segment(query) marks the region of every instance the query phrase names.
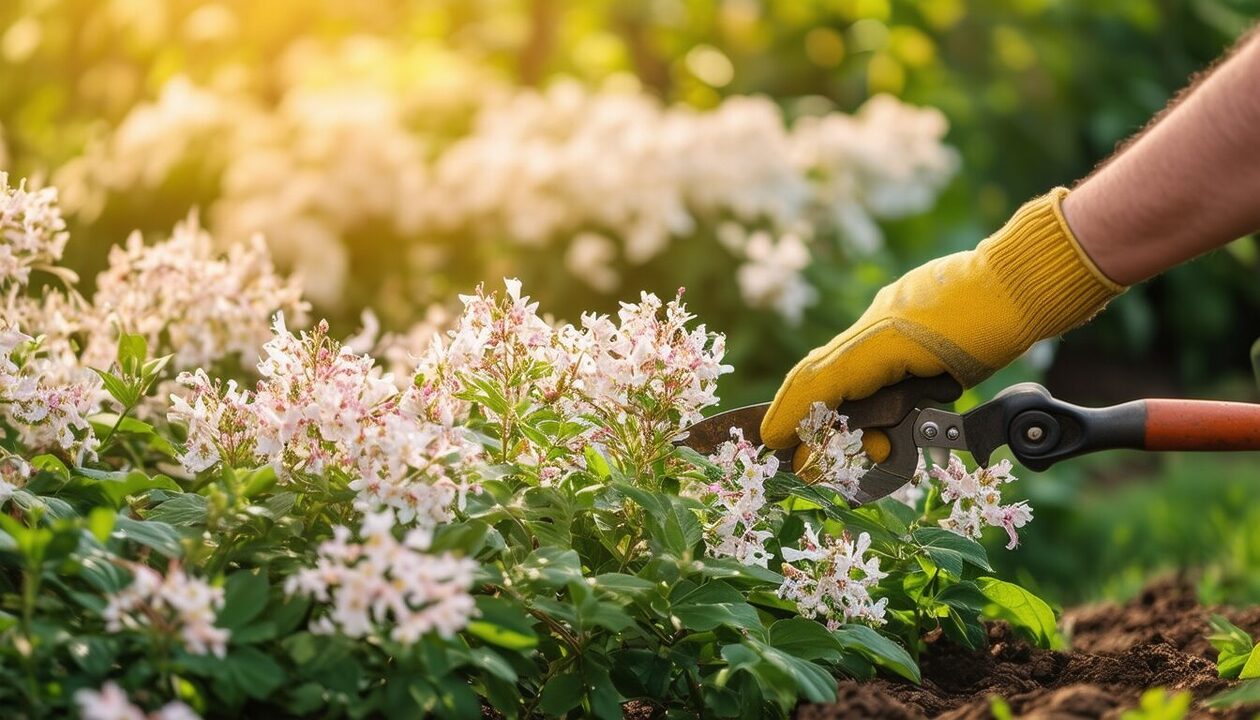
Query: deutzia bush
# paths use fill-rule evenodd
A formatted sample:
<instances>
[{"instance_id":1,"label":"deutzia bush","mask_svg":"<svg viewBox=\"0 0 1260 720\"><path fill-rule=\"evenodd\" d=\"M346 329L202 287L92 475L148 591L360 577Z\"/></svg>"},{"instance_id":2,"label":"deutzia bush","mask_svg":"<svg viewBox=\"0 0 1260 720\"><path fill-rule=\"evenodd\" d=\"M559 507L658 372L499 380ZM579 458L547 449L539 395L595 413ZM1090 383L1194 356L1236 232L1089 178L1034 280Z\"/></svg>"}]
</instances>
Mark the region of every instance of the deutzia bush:
<instances>
[{"instance_id":1,"label":"deutzia bush","mask_svg":"<svg viewBox=\"0 0 1260 720\"><path fill-rule=\"evenodd\" d=\"M70 278L50 265L64 243L53 194L5 186L3 201L17 235L3 239L27 269L7 276L11 308L0 336L0 703L14 717L391 716L620 717L628 700L671 714L722 717L785 716L801 701L831 700L836 676L900 675L916 682L923 635L940 632L971 648L987 641L981 619L1002 617L1043 645L1055 639L1053 612L1024 589L993 577L978 536L983 524L1015 529L1029 519L1026 504L1002 505L998 486L1010 478L1007 465L970 473L958 462L923 472L901 496L854 508L847 501L868 466L857 431L821 405L802 423L801 438L815 458L797 476L737 432L709 458L678 446L689 426L717 404L716 382L728 372L723 337L698 324L682 300L643 294L611 315L584 314L571 324L545 318L517 281L467 294L449 332L433 334L399 378L354 343L339 343L324 322L301 323L302 301L257 244L216 255L192 223L177 228L176 239L119 249L96 298L78 297Z\"/></svg>"},{"instance_id":2,"label":"deutzia bush","mask_svg":"<svg viewBox=\"0 0 1260 720\"><path fill-rule=\"evenodd\" d=\"M548 296L616 299L643 276L696 285L734 276L724 307L757 309L797 325L830 285L805 276L811 259L840 253L874 262L885 241L879 224L929 210L958 169L958 155L944 140L948 127L943 113L878 94L850 113L824 109L796 118L767 96L732 96L705 110L667 103L623 79L594 86L560 78L541 89L516 87L486 66L454 55L361 36L334 43L298 41L282 53L267 91L173 77L54 173L71 207L83 221L122 211L132 223L167 214L164 206L140 213L146 198L180 197L206 205L208 222L219 236L241 242L263 232L278 261L308 277L308 294L325 308L374 302L387 316L413 320L416 301L439 302L451 299L440 277L477 278L505 254L537 278L559 268L570 291L540 284Z\"/></svg>"}]
</instances>

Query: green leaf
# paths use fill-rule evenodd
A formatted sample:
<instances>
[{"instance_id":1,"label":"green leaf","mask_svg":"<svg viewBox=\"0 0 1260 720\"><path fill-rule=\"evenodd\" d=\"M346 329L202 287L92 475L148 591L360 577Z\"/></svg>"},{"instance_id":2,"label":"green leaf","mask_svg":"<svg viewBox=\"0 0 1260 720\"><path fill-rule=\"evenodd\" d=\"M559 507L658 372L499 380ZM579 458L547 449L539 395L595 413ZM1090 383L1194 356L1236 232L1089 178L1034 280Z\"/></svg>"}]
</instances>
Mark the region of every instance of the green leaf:
<instances>
[{"instance_id":1,"label":"green leaf","mask_svg":"<svg viewBox=\"0 0 1260 720\"><path fill-rule=\"evenodd\" d=\"M1217 614L1209 618L1209 625L1213 632L1206 637L1218 652L1218 673L1221 678L1237 678L1245 664L1249 664L1253 649L1253 641L1247 633L1230 622L1224 616Z\"/></svg>"},{"instance_id":2,"label":"green leaf","mask_svg":"<svg viewBox=\"0 0 1260 720\"><path fill-rule=\"evenodd\" d=\"M233 649L223 661L229 676L237 687L250 697L259 700L267 698L285 682L284 670L271 657L252 647L240 647Z\"/></svg>"},{"instance_id":3,"label":"green leaf","mask_svg":"<svg viewBox=\"0 0 1260 720\"><path fill-rule=\"evenodd\" d=\"M581 675L572 670L553 676L542 688L539 695L539 707L545 714L553 716L562 716L580 704L583 696L583 685Z\"/></svg>"},{"instance_id":4,"label":"green leaf","mask_svg":"<svg viewBox=\"0 0 1260 720\"><path fill-rule=\"evenodd\" d=\"M1242 667L1238 677L1239 679L1246 680L1260 678L1260 648L1253 647L1252 651L1247 655L1245 664Z\"/></svg>"},{"instance_id":5,"label":"green leaf","mask_svg":"<svg viewBox=\"0 0 1260 720\"><path fill-rule=\"evenodd\" d=\"M158 505L146 515L146 520L164 522L176 527L190 527L204 525L206 521L208 509L208 499L204 496L193 493L181 493Z\"/></svg>"},{"instance_id":6,"label":"green leaf","mask_svg":"<svg viewBox=\"0 0 1260 720\"><path fill-rule=\"evenodd\" d=\"M474 647L469 649L469 656L473 665L506 682L514 683L518 681L518 676L511 664L495 651L486 647Z\"/></svg>"},{"instance_id":7,"label":"green leaf","mask_svg":"<svg viewBox=\"0 0 1260 720\"><path fill-rule=\"evenodd\" d=\"M760 587L771 585L777 588L783 583L783 576L768 569L754 565L745 565L737 561L723 558L719 559L707 557L697 561L702 575L714 578L740 581L741 586Z\"/></svg>"},{"instance_id":8,"label":"green leaf","mask_svg":"<svg viewBox=\"0 0 1260 720\"><path fill-rule=\"evenodd\" d=\"M978 542L941 528L926 527L915 530L912 534L913 539L920 544L937 565L945 569L945 564L940 558L950 557L954 562L958 562L958 570L951 573L957 576L961 574L961 562L965 562L986 571L992 571L985 549Z\"/></svg>"},{"instance_id":9,"label":"green leaf","mask_svg":"<svg viewBox=\"0 0 1260 720\"><path fill-rule=\"evenodd\" d=\"M686 582L679 583L671 597L673 615L684 628L699 632L709 631L723 625L738 630L761 630L762 626L756 610L746 602L740 592L723 581L713 581L697 587L694 583Z\"/></svg>"},{"instance_id":10,"label":"green leaf","mask_svg":"<svg viewBox=\"0 0 1260 720\"><path fill-rule=\"evenodd\" d=\"M946 614L941 620L941 626L947 636L952 640L962 646L974 650L978 650L987 646L988 638L986 630L974 612L965 613L954 607L947 607Z\"/></svg>"},{"instance_id":11,"label":"green leaf","mask_svg":"<svg viewBox=\"0 0 1260 720\"><path fill-rule=\"evenodd\" d=\"M824 660L837 663L841 658L844 649L839 640L820 623L814 620L798 617L779 620L769 627L768 642L773 647L805 660Z\"/></svg>"},{"instance_id":12,"label":"green leaf","mask_svg":"<svg viewBox=\"0 0 1260 720\"><path fill-rule=\"evenodd\" d=\"M139 399L138 392L124 379L108 372L93 368L91 369L101 378L103 386L109 394L125 408L130 408L135 406Z\"/></svg>"},{"instance_id":13,"label":"green leaf","mask_svg":"<svg viewBox=\"0 0 1260 720\"><path fill-rule=\"evenodd\" d=\"M573 581L582 581L581 561L576 551L552 547L543 547L534 551L517 567L515 572L520 582L529 587L539 587L553 589L558 589Z\"/></svg>"},{"instance_id":14,"label":"green leaf","mask_svg":"<svg viewBox=\"0 0 1260 720\"><path fill-rule=\"evenodd\" d=\"M133 376L139 375L142 366L148 354L147 341L142 334L122 333L119 338L117 356L119 366L126 375Z\"/></svg>"},{"instance_id":15,"label":"green leaf","mask_svg":"<svg viewBox=\"0 0 1260 720\"><path fill-rule=\"evenodd\" d=\"M921 683L921 674L916 662L903 647L868 626L855 624L848 624L837 629L833 633L843 647L856 652L878 666L917 683Z\"/></svg>"},{"instance_id":16,"label":"green leaf","mask_svg":"<svg viewBox=\"0 0 1260 720\"><path fill-rule=\"evenodd\" d=\"M807 700L817 703L831 702L835 700L836 680L826 669L812 662L798 658L771 647L764 647L762 650L763 656L767 662L788 674L793 679L800 694Z\"/></svg>"},{"instance_id":17,"label":"green leaf","mask_svg":"<svg viewBox=\"0 0 1260 720\"><path fill-rule=\"evenodd\" d=\"M266 608L270 587L269 581L264 571L255 571L239 570L228 577L225 587L224 604L218 615L216 625L233 631L242 628L261 613Z\"/></svg>"},{"instance_id":18,"label":"green leaf","mask_svg":"<svg viewBox=\"0 0 1260 720\"><path fill-rule=\"evenodd\" d=\"M97 507L92 509L88 516L86 524L88 530L98 543L103 543L107 541L114 527L117 515L112 509L104 507Z\"/></svg>"},{"instance_id":19,"label":"green leaf","mask_svg":"<svg viewBox=\"0 0 1260 720\"><path fill-rule=\"evenodd\" d=\"M446 551L458 551L465 556L474 557L485 547L487 538L493 529L486 523L478 520L469 520L464 522L449 524L439 527L435 535L429 551L435 553Z\"/></svg>"},{"instance_id":20,"label":"green leaf","mask_svg":"<svg viewBox=\"0 0 1260 720\"><path fill-rule=\"evenodd\" d=\"M179 533L170 525L163 522L134 520L124 515L119 515L111 537L134 542L144 545L169 558L177 558L181 556L182 550Z\"/></svg>"},{"instance_id":21,"label":"green leaf","mask_svg":"<svg viewBox=\"0 0 1260 720\"><path fill-rule=\"evenodd\" d=\"M1163 688L1156 687L1146 690L1140 698L1138 707L1132 710L1127 711L1121 715L1121 720L1181 720L1186 717L1193 699L1192 693L1185 691L1170 694Z\"/></svg>"},{"instance_id":22,"label":"green leaf","mask_svg":"<svg viewBox=\"0 0 1260 720\"><path fill-rule=\"evenodd\" d=\"M1260 704L1260 681L1253 680L1248 682L1242 683L1231 689L1208 698L1205 703L1208 707L1217 708L1226 708L1238 706L1247 706Z\"/></svg>"},{"instance_id":23,"label":"green leaf","mask_svg":"<svg viewBox=\"0 0 1260 720\"><path fill-rule=\"evenodd\" d=\"M983 577L976 581L980 590L992 604L986 611L989 616L1007 620L1015 628L1041 647L1051 647L1057 639L1057 632L1054 612L1047 603L1027 590L1017 585L989 577Z\"/></svg>"},{"instance_id":24,"label":"green leaf","mask_svg":"<svg viewBox=\"0 0 1260 720\"><path fill-rule=\"evenodd\" d=\"M118 651L118 647L114 639L90 636L78 636L70 640L67 647L69 653L77 665L90 675L102 677L108 673L115 660Z\"/></svg>"},{"instance_id":25,"label":"green leaf","mask_svg":"<svg viewBox=\"0 0 1260 720\"><path fill-rule=\"evenodd\" d=\"M591 578L591 587L597 590L603 590L615 595L632 597L636 597L652 591L657 587L654 583L639 577L622 573L604 573Z\"/></svg>"},{"instance_id":26,"label":"green leaf","mask_svg":"<svg viewBox=\"0 0 1260 720\"><path fill-rule=\"evenodd\" d=\"M150 476L140 471L133 471L120 478L114 477L105 478L100 483L101 488L113 502L115 507L120 506L127 496L133 495L150 489L159 489L182 493L183 489L171 478L162 474Z\"/></svg>"},{"instance_id":27,"label":"green leaf","mask_svg":"<svg viewBox=\"0 0 1260 720\"><path fill-rule=\"evenodd\" d=\"M613 487L631 499L646 511L648 518L648 535L654 544L678 558L686 554L703 538L703 529L695 512L703 506L670 493L654 493L626 483L614 483Z\"/></svg>"},{"instance_id":28,"label":"green leaf","mask_svg":"<svg viewBox=\"0 0 1260 720\"><path fill-rule=\"evenodd\" d=\"M468 633L486 642L512 650L527 650L536 647L540 640L533 626L534 622L519 605L505 599L487 596L477 596L476 603L479 613L478 617L470 622L467 629Z\"/></svg>"}]
</instances>

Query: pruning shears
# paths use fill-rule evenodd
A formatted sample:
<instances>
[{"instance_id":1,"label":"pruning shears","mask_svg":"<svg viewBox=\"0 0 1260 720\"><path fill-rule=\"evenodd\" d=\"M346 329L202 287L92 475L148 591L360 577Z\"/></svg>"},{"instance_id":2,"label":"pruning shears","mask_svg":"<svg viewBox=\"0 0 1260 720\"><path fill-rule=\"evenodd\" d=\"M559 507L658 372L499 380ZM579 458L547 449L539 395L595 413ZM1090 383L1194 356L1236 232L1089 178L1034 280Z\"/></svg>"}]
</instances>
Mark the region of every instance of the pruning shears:
<instances>
[{"instance_id":1,"label":"pruning shears","mask_svg":"<svg viewBox=\"0 0 1260 720\"><path fill-rule=\"evenodd\" d=\"M957 400L962 389L948 374L930 378L909 378L864 399L844 402L841 409L852 429L879 429L887 434L891 449L886 459L870 468L861 479L857 503L873 502L899 489L914 477L920 450L938 449L968 451L981 466L987 466L994 451L1005 444L1023 467L1039 472L1064 459L1098 451L1123 448L1151 451L1215 451L1260 450L1260 404L1202 400L1144 399L1107 407L1085 408L1058 400L1039 384L1023 383L1009 387L990 400L960 414L937 406ZM729 438L732 427L742 429L745 439L760 445L760 424L770 406L769 402L718 413L692 426L682 444L707 455ZM793 449L778 450L775 454L790 465Z\"/></svg>"}]
</instances>

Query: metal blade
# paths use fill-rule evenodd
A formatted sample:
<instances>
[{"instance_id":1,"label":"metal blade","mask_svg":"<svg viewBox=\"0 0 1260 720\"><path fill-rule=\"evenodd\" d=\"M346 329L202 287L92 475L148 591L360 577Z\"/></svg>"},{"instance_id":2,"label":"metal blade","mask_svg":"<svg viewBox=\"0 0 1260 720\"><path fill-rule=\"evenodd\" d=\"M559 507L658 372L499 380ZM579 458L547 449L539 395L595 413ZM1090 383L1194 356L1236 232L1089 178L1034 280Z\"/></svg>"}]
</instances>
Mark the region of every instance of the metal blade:
<instances>
[{"instance_id":1,"label":"metal blade","mask_svg":"<svg viewBox=\"0 0 1260 720\"><path fill-rule=\"evenodd\" d=\"M733 427L743 430L744 438L755 446L761 444L760 425L771 403L762 403L725 411L706 418L688 428L688 436L680 443L706 456L714 453L720 445L730 439L730 432Z\"/></svg>"}]
</instances>

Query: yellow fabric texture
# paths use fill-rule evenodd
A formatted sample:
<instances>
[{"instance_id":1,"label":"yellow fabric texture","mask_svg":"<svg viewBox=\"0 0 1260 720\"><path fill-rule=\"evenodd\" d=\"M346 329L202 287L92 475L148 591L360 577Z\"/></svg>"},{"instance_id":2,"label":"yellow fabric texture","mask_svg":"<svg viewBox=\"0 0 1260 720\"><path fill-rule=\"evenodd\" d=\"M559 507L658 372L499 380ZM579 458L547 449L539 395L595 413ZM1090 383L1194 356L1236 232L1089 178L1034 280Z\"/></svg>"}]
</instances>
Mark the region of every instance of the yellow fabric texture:
<instances>
[{"instance_id":1,"label":"yellow fabric texture","mask_svg":"<svg viewBox=\"0 0 1260 720\"><path fill-rule=\"evenodd\" d=\"M1039 340L1056 336L1089 320L1124 288L1107 278L1088 257L1071 232L1060 208L1067 189L1059 188L1022 206L1002 228L974 249L940 258L914 269L881 290L857 322L826 345L813 350L788 374L763 422L761 439L772 449L797 445L796 427L815 400L834 407L846 400L860 399L909 376L929 377L947 372L965 387L973 386L1019 356ZM867 447L878 460L887 455L887 440L880 434L870 433L881 447Z\"/></svg>"}]
</instances>

